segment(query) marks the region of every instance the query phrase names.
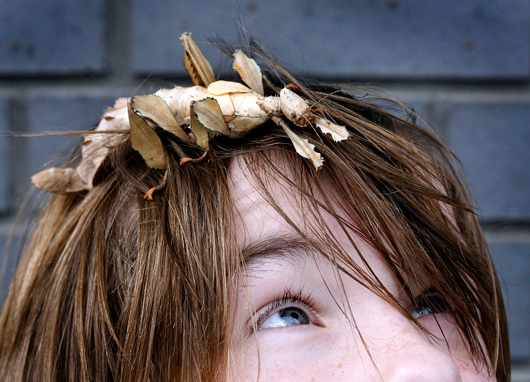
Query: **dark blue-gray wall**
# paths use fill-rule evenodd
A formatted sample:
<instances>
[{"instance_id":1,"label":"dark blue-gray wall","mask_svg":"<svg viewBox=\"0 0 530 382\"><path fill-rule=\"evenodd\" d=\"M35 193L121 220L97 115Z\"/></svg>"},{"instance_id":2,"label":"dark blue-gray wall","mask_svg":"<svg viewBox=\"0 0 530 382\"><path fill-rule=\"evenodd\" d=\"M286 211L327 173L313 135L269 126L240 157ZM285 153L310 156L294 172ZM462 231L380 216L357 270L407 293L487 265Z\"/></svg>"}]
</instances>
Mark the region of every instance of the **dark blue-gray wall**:
<instances>
[{"instance_id":1,"label":"dark blue-gray wall","mask_svg":"<svg viewBox=\"0 0 530 382\"><path fill-rule=\"evenodd\" d=\"M530 361L530 2L526 0L455 0L433 1L411 0L354 0L344 1L292 0L247 1L103 0L4 0L0 9L0 130L18 133L86 129L96 123L103 110L117 97L152 91L161 86L188 80L182 65L183 51L178 38L183 31L190 31L212 63L221 62L221 55L205 42L217 32L229 41L236 41L237 23L239 19L278 60L293 73L309 75L325 81L374 86L416 108L449 145L461 161L476 201L485 233L504 283L511 330L512 351L519 380L530 380L524 370ZM29 186L28 177L45 166L65 160L71 143L80 138L20 138L0 133L0 251L17 210ZM215 67L220 72L227 71L227 63Z\"/></svg>"}]
</instances>

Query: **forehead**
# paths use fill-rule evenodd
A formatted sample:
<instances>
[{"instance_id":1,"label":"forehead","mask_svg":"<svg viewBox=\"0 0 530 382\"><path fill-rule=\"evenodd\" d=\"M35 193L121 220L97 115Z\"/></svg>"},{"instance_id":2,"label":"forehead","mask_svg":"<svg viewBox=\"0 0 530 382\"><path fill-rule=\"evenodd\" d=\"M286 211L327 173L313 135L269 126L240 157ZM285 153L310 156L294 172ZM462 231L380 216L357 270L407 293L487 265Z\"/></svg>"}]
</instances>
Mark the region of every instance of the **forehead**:
<instances>
[{"instance_id":1,"label":"forehead","mask_svg":"<svg viewBox=\"0 0 530 382\"><path fill-rule=\"evenodd\" d=\"M288 233L293 231L292 225L303 228L307 223L306 215L309 210L303 208L304 202L293 186L288 185L286 181L271 177L266 175L256 178L241 157L236 157L229 166L228 184L235 208L237 222L241 244L245 245L254 240L277 233L278 230ZM282 217L278 211L271 203L271 198L285 215ZM289 173L288 168L284 173ZM292 223L287 223L286 218Z\"/></svg>"},{"instance_id":2,"label":"forehead","mask_svg":"<svg viewBox=\"0 0 530 382\"><path fill-rule=\"evenodd\" d=\"M247 168L244 160L238 159L230 164L228 183L236 211L239 246L242 250L246 278L246 283L253 284L255 278L263 281L268 274L269 287L281 279L286 280L291 277L293 283L309 283L320 277L333 290L339 290L343 280L363 279L370 274L377 274L378 282L397 295L398 281L377 252L350 229L345 229L336 218L322 208L315 214L301 195L285 182L267 179L266 191ZM263 193L268 191L276 206L271 205L270 198Z\"/></svg>"},{"instance_id":3,"label":"forehead","mask_svg":"<svg viewBox=\"0 0 530 382\"><path fill-rule=\"evenodd\" d=\"M326 250L330 246L323 244L332 240L352 256L356 251L353 246L366 247L351 231L347 233L334 216L327 212L322 208L317 208L308 197L284 180L267 175L255 177L242 158L238 157L230 165L229 170L228 183L235 209L239 243L243 250L247 249L265 246L277 252L296 252L300 253L314 252L311 242ZM321 197L315 196L318 202L324 203ZM286 168L284 174L288 174L292 171ZM354 243L349 239L348 234L353 238ZM296 247L299 251L292 251Z\"/></svg>"},{"instance_id":4,"label":"forehead","mask_svg":"<svg viewBox=\"0 0 530 382\"><path fill-rule=\"evenodd\" d=\"M318 255L318 251L308 242L307 238L325 252L328 259L341 264L348 270L357 269L354 273L368 271L375 263L377 268L386 268L380 255L374 248L359 237L351 228L355 226L355 222L337 207L335 211L343 222L349 223L349 229L336 218L321 207L315 212L315 205L308 201L308 197L303 195L286 181L268 176L260 176L258 180L242 158L236 157L230 164L228 175L228 183L235 209L239 244L242 249L246 265L256 262L253 260L287 258L290 262L294 258L303 260ZM408 265L414 269L415 278L406 281L414 290L418 284L425 284L429 278L408 259ZM323 198L314 195L317 201L323 203ZM285 174L293 173L290 169L286 169ZM322 192L331 191L331 184L329 190L323 189ZM405 274L403 279L410 279ZM260 184L261 180L267 184Z\"/></svg>"}]
</instances>

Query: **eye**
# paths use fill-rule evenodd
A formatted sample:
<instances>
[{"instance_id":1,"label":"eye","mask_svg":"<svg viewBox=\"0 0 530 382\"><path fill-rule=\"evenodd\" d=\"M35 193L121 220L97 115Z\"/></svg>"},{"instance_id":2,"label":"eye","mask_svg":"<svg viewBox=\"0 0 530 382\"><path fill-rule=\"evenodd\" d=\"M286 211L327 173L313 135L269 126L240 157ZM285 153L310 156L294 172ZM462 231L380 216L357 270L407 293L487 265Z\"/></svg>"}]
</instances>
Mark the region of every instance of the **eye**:
<instances>
[{"instance_id":1,"label":"eye","mask_svg":"<svg viewBox=\"0 0 530 382\"><path fill-rule=\"evenodd\" d=\"M309 316L301 309L297 307L287 307L276 312L269 317L264 320L258 328L260 330L282 327L288 326L303 325L307 325L311 324Z\"/></svg>"},{"instance_id":2,"label":"eye","mask_svg":"<svg viewBox=\"0 0 530 382\"><path fill-rule=\"evenodd\" d=\"M255 327L258 331L262 330L303 325L311 325L322 326L318 313L315 307L313 299L309 296L303 296L301 292L294 294L289 290L286 290L283 295L273 300L273 302L267 305L262 309L256 313L255 323Z\"/></svg>"},{"instance_id":3,"label":"eye","mask_svg":"<svg viewBox=\"0 0 530 382\"><path fill-rule=\"evenodd\" d=\"M444 301L440 295L436 290L428 290L414 301L415 308L411 315L416 319L427 315L441 313L447 313L448 309Z\"/></svg>"}]
</instances>

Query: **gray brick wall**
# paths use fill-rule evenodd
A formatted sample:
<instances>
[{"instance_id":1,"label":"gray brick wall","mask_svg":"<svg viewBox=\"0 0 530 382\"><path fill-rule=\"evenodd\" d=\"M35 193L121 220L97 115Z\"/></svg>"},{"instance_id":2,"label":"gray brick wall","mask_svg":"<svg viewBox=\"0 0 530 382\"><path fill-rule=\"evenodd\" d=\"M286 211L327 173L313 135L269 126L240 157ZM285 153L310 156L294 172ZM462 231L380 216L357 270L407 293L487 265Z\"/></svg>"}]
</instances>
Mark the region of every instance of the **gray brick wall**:
<instances>
[{"instance_id":1,"label":"gray brick wall","mask_svg":"<svg viewBox=\"0 0 530 382\"><path fill-rule=\"evenodd\" d=\"M302 1L220 0L213 2L155 0L151 1L131 0L5 0L0 9L0 205L0 237L5 238L29 185L28 177L47 163L58 163L69 155L69 143L80 138L17 138L4 133L7 129L16 133L87 129L96 122L103 109L117 97L154 91L160 86L187 80L182 64L182 49L177 37L184 31L191 31L218 72L228 72L227 62L206 41L216 32L230 41L236 41L236 21L239 17L260 42L293 73L308 74L324 80L355 85L371 85L414 107L448 144L460 159L477 203L479 215L505 287L515 365L514 381L530 381L530 153L530 3L526 0L495 1L453 0L430 2L416 0Z\"/></svg>"},{"instance_id":2,"label":"gray brick wall","mask_svg":"<svg viewBox=\"0 0 530 382\"><path fill-rule=\"evenodd\" d=\"M199 40L206 40L213 28L222 35L234 36L233 19L240 13L248 26L257 26L251 30L281 57L288 60L297 69L319 76L357 78L355 77L484 79L527 78L530 70L530 47L528 39L530 32L530 4L525 0L485 2L481 0L449 0L432 2L412 1L292 1L272 0L265 2L220 0L209 3L207 12L202 6L183 1L156 0L152 1L133 0L132 21L132 62L134 70L140 73L149 73L153 70L172 73L183 73L182 68L175 65L175 57L179 57L178 38L183 30L194 30Z\"/></svg>"},{"instance_id":3,"label":"gray brick wall","mask_svg":"<svg viewBox=\"0 0 530 382\"><path fill-rule=\"evenodd\" d=\"M528 325L530 321L530 306L528 303L528 292L530 289L530 241L518 241L493 242L490 246L494 260L498 265L498 271L504 285L505 299L508 314L509 326L511 330L510 337L512 349L512 357L520 359L523 358L530 358L530 336L526 335L521 335L521 333L528 333Z\"/></svg>"},{"instance_id":4,"label":"gray brick wall","mask_svg":"<svg viewBox=\"0 0 530 382\"><path fill-rule=\"evenodd\" d=\"M16 266L19 252L24 238L20 236L12 236L2 233L0 236L0 253L7 255L0 257L1 272L0 273L0 304L3 304L8 291L10 283L12 280Z\"/></svg>"},{"instance_id":5,"label":"gray brick wall","mask_svg":"<svg viewBox=\"0 0 530 382\"><path fill-rule=\"evenodd\" d=\"M0 217L2 213L6 213L9 206L9 195L11 179L9 168L10 164L8 154L10 137L4 133L8 130L9 123L8 116L8 103L6 99L0 99Z\"/></svg>"},{"instance_id":6,"label":"gray brick wall","mask_svg":"<svg viewBox=\"0 0 530 382\"><path fill-rule=\"evenodd\" d=\"M460 103L454 105L449 129L449 145L461 161L469 183L474 192L480 215L485 220L507 220L530 221L530 199L529 195L530 185L530 103L522 102L513 103L501 102L481 102L479 103Z\"/></svg>"},{"instance_id":7,"label":"gray brick wall","mask_svg":"<svg viewBox=\"0 0 530 382\"><path fill-rule=\"evenodd\" d=\"M32 0L4 0L0 9L0 35L2 39L0 46L0 75L40 76L45 75L66 75L88 73L97 73L105 70L105 39L104 0L57 0L44 2Z\"/></svg>"}]
</instances>

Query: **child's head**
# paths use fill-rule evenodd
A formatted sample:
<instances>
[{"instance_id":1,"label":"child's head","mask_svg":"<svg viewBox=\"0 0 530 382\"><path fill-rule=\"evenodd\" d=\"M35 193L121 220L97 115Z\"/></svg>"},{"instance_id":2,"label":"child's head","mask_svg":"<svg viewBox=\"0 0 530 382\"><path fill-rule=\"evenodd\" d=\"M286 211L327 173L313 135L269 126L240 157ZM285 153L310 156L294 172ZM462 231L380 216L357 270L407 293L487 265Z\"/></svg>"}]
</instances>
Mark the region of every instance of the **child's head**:
<instances>
[{"instance_id":1,"label":"child's head","mask_svg":"<svg viewBox=\"0 0 530 382\"><path fill-rule=\"evenodd\" d=\"M298 83L293 89L323 115L348 128L350 138L337 143L310 127L303 129L290 125L302 139L308 139L325 160L321 170L297 154L285 130L270 121L243 139L216 138L210 141L211 150L204 160L179 166L181 157L198 157L204 151L165 132L158 132L166 154L166 171L151 169L132 147L128 134L112 147L94 181L95 185L89 192L53 196L38 223L6 305L0 327L2 373L32 379L153 380L312 380L455 380L480 381L495 377L505 382L509 363L506 321L499 286L484 240L463 186L449 164L443 145L422 130L350 94L323 87L307 88ZM144 200L142 195L165 180L165 186L156 192L153 201ZM265 94L274 96L280 90L268 80ZM279 82L294 82L293 78L282 77Z\"/></svg>"}]
</instances>

